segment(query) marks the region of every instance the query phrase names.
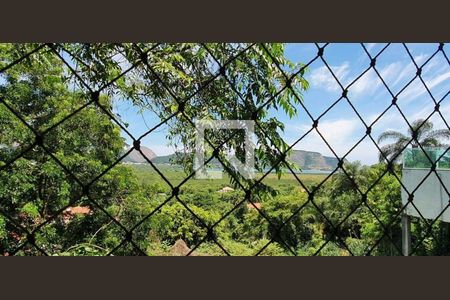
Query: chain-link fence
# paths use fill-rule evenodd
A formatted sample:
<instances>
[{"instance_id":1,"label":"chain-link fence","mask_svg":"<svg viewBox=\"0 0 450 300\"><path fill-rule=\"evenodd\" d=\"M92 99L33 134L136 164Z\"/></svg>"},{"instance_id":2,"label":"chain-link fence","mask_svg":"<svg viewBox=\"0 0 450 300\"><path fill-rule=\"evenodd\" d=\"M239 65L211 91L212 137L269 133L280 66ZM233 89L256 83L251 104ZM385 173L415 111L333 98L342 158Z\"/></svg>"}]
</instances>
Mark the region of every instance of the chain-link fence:
<instances>
[{"instance_id":1,"label":"chain-link fence","mask_svg":"<svg viewBox=\"0 0 450 300\"><path fill-rule=\"evenodd\" d=\"M191 255L214 252L223 255L241 255L240 244L223 240L238 240L248 232L252 253L256 255L295 255L448 254L450 231L443 220L450 198L447 180L438 164L448 157L449 146L444 143L434 144L438 136L421 139L420 133L429 126L430 118L437 118L446 126L438 132L445 138L450 128L442 109L449 89L438 99L421 73L437 57L444 60L448 73L450 62L442 44L436 44L435 49L419 64L407 44L401 45L414 67L409 81L395 92L376 64L392 45L388 44L372 54L365 43L359 46L370 63L354 79L345 84L340 73L328 61L326 53L331 44L315 44L317 54L301 64L290 65L272 44L41 44L37 45L5 45L0 66L1 145L0 230L4 255L106 254L111 255L145 255L163 253L152 250L152 242L142 245L144 239L164 244L155 227L171 223L170 243L163 247L181 247L180 253ZM184 191L187 184L195 180L196 170L185 156L186 175L174 181L166 165L159 164L143 150L141 142L166 125L171 135L183 144L195 137L200 108L213 119L222 119L221 111L233 111L235 119L254 120L259 142L266 141L265 152L256 154L256 160L262 162L255 179L247 180L235 171L222 153L229 143L239 144L242 140L239 132L204 135L211 151L204 164L214 162L223 169L233 186L234 198L229 200L225 190L219 195L225 200L209 203L203 210L191 203L195 187L188 192ZM291 150L312 134L316 134L334 156L337 166L313 184L309 184L288 158ZM366 131L343 155L339 155L327 139L320 123L332 109L345 102ZM310 112L312 104L302 99L308 91L305 73L313 63L320 63L339 87L338 97L332 100L324 111L316 116ZM369 120L361 115L349 92L369 72L373 73L390 102L376 117ZM133 134L110 103L120 89L122 98L130 97L134 106L155 111L156 122L141 134ZM138 152L155 173L149 182L158 182L168 188L148 190L130 200L130 173L123 173L124 161L133 152ZM279 140L277 119L268 119L267 112L276 102L288 114L296 107L310 123L310 127L290 144ZM398 123L405 122L411 133L392 149L383 148L372 130L390 112L398 113ZM403 111L400 98L408 87L420 82L435 110L420 117L420 123L410 119ZM381 156L376 171L370 169L363 173L354 172L347 158L363 141L369 141ZM425 215L413 196L433 176L445 203L432 217ZM412 188L405 182L399 160L403 152L411 146L420 150L425 172ZM267 182L274 173L291 178L290 185L301 190L286 204ZM224 91L235 96L235 104L217 94L207 108L201 97ZM240 87L239 71L255 78L255 86ZM264 82L257 68L278 75L273 85ZM347 185L345 195L352 195L352 201L336 193L329 183ZM133 145L123 151L123 145L111 137L124 134ZM189 247L181 243L169 245L181 237L190 240ZM427 148L440 146L438 155L432 156ZM275 197L270 210L264 204L268 197ZM258 226L268 228L262 239L259 235ZM100 246L94 242L101 234L106 241ZM413 223L406 214L408 209L415 211ZM220 213L207 211L221 205ZM196 63L187 66L182 63L189 59ZM196 62L199 52L205 60ZM400 202L401 191L407 201ZM82 243L84 252L76 252ZM306 243L309 251L300 251ZM379 247L387 247L389 251L382 252ZM331 253L330 245L339 250ZM95 157L92 162L87 162L89 156ZM169 209L175 202L177 209ZM232 217L234 221L223 224Z\"/></svg>"}]
</instances>

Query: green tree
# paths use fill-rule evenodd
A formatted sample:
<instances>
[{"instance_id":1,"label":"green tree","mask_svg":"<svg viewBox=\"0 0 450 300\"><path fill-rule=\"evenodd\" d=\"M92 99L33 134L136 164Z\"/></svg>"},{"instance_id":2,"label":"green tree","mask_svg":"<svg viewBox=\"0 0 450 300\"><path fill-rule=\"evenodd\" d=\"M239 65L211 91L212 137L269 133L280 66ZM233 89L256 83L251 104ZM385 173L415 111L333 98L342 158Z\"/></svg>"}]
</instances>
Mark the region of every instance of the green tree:
<instances>
[{"instance_id":1,"label":"green tree","mask_svg":"<svg viewBox=\"0 0 450 300\"><path fill-rule=\"evenodd\" d=\"M0 97L5 104L0 103L0 207L0 238L0 253L14 251L16 247L26 244L21 254L39 253L27 243L27 232L37 230L34 237L37 245L48 254L60 253L77 244L91 241L93 235L100 239L101 234L94 235L103 224L110 221L106 215L100 212L98 206L102 206L107 210L114 205L119 205L130 189L130 182L124 180L129 174L122 169L116 168L89 186L89 199L83 191L82 185L87 186L98 175L119 158L123 148L123 140L120 135L120 129L95 105L89 105L60 124L71 112L86 103L86 95L79 91L69 91L67 73L61 61L48 51L43 51L25 60L4 72L0 86ZM0 69L20 57L34 45L20 45L2 44L0 50ZM94 214L72 219L68 224L64 219L62 211L66 206L79 205L90 207ZM110 106L110 99L105 96L100 100L106 107ZM47 220L51 220L44 226L40 225Z\"/></svg>"},{"instance_id":2,"label":"green tree","mask_svg":"<svg viewBox=\"0 0 450 300\"><path fill-rule=\"evenodd\" d=\"M379 179L376 185L371 188L367 195L367 203L364 208L357 217L361 228L361 238L366 246L364 251L366 252L373 248L372 255L402 255L399 251L401 248L401 236L400 217L399 212L402 206L401 201L401 185L399 179L402 175L398 166L394 167L393 173L384 174L387 167L383 164L378 164L370 167L365 173L367 182L372 183ZM370 207L372 211L367 208Z\"/></svg>"},{"instance_id":3,"label":"green tree","mask_svg":"<svg viewBox=\"0 0 450 300\"><path fill-rule=\"evenodd\" d=\"M179 150L188 154L181 161L188 172L192 171L193 154L196 134L193 122L200 119L245 120L253 119L258 122L255 130L256 140L256 169L260 171L267 167L276 166L275 170L281 175L283 164L277 164L280 155L275 148L286 151L288 146L280 136L285 124L267 114L271 109L282 110L291 117L295 116L304 91L308 88L308 82L304 79L302 65L293 63L284 56L284 44L245 44L215 43L203 45L184 43L176 44L97 44L93 45L77 44L61 44L57 48L67 50L78 66L84 80L93 86L105 85L122 71L132 65L137 66L103 91L120 95L142 108L154 111L162 121L168 119L169 129L168 137L175 147L183 147ZM225 129L218 132L207 132L206 137L215 146L223 145L223 151L216 153L229 168L230 178L237 186L236 179L248 187L255 182L246 180L231 168L224 158L227 151L234 151L241 161L245 161L244 136L243 132L230 132ZM256 187L264 192L269 188L261 184ZM212 155L212 149L208 149L208 155ZM135 64L142 59L145 63Z\"/></svg>"},{"instance_id":4,"label":"green tree","mask_svg":"<svg viewBox=\"0 0 450 300\"><path fill-rule=\"evenodd\" d=\"M419 144L423 147L439 147L443 145L440 141L445 140L450 140L450 130L446 129L433 130L434 124L428 120L424 122L423 118L413 121L406 135L397 131L387 131L381 134L378 138L378 143L388 140L394 140L394 142L383 146L381 150L383 154L379 153L379 161L383 162L385 156L391 161L397 162L403 149L407 146L408 142L412 139L410 144L412 148L418 148Z\"/></svg>"},{"instance_id":5,"label":"green tree","mask_svg":"<svg viewBox=\"0 0 450 300\"><path fill-rule=\"evenodd\" d=\"M156 209L162 200L157 194L167 190L155 185L142 189L131 170L123 165L107 170L121 155L124 145L119 129L105 112L112 114L112 97L123 97L143 109L152 110L170 125L169 137L174 145L181 145L188 158L182 161L187 171L192 171L192 154L196 135L192 122L202 119L252 119L256 121L256 169L260 171L273 166L280 175L284 166L278 163L280 155L277 149L285 151L288 147L280 135L285 126L277 119L269 116L269 110L283 110L290 118L295 116L303 93L308 87L301 64L295 65L284 57L284 44L203 44L63 44L44 48L1 74L0 87L0 253L12 252L19 246L24 246L19 254L37 254L27 239L49 254L104 254L119 245L124 238L124 231L119 222L129 229ZM142 249L150 248L153 239L169 243L182 237L191 245L198 243L207 233L201 221L193 217L179 202L162 208L133 231ZM230 243L233 238L253 248L270 236L267 226L259 226L265 222L257 212L243 207L236 216L218 225L214 230ZM214 196L208 195L186 196L189 207L209 226L231 209L236 197L224 197L221 207L213 208ZM245 160L243 132L207 132L207 138L216 146L229 139L223 146L223 151L234 151L240 160ZM33 44L0 44L0 69L22 57L37 46ZM66 218L62 210L73 205L88 206L92 214ZM99 102L91 104L71 115L92 99L82 80L95 90L101 90ZM230 180L238 187L237 179L247 187L255 183L229 168ZM286 233L301 231L301 218L295 218ZM54 52L59 52L76 71L76 77ZM264 194L271 189L261 183L252 192ZM276 244L272 244L266 253L283 253ZM125 75L117 77L133 64L137 66ZM128 245L120 248L117 253L132 251ZM215 153L229 167L222 153ZM233 232L227 231L234 224L239 224ZM34 239L25 233L35 231ZM293 211L295 207L289 205L288 212ZM276 221L281 223L285 213ZM136 65L137 59L145 62Z\"/></svg>"}]
</instances>

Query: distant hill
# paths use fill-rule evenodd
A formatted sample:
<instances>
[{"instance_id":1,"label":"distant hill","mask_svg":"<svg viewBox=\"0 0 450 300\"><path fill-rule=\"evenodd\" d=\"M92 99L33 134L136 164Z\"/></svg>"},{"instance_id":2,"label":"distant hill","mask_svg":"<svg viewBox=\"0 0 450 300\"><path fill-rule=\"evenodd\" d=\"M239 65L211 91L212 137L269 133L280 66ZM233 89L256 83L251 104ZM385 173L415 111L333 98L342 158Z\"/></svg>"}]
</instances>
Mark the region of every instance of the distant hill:
<instances>
[{"instance_id":1,"label":"distant hill","mask_svg":"<svg viewBox=\"0 0 450 300\"><path fill-rule=\"evenodd\" d=\"M307 151L303 150L293 150L293 154L287 159L299 166L304 170L323 170L330 171L335 169L337 165L338 161L335 157L324 156L318 152ZM170 164L173 159L175 158L175 154L170 154L172 155L154 157L152 160L155 164ZM209 165L219 165L219 162L214 158Z\"/></svg>"},{"instance_id":2,"label":"distant hill","mask_svg":"<svg viewBox=\"0 0 450 300\"><path fill-rule=\"evenodd\" d=\"M183 153L180 153L176 154L172 154L164 156L158 156L152 159L152 162L156 164L173 164L173 163L177 158L180 159L184 157L184 155ZM212 165L210 166L219 166L219 163L217 159L213 159L210 164ZM177 156L178 154L178 158Z\"/></svg>"},{"instance_id":3,"label":"distant hill","mask_svg":"<svg viewBox=\"0 0 450 300\"><path fill-rule=\"evenodd\" d=\"M145 158L141 155L141 153L133 149L123 160L123 162L128 163L145 163L147 162ZM156 155L150 148L143 146L139 147L146 157L150 160L155 159Z\"/></svg>"},{"instance_id":4,"label":"distant hill","mask_svg":"<svg viewBox=\"0 0 450 300\"><path fill-rule=\"evenodd\" d=\"M170 164L172 160L173 159L175 158L175 154L169 154L171 155L163 156L158 156L153 158L152 161L153 163L158 164Z\"/></svg>"},{"instance_id":5,"label":"distant hill","mask_svg":"<svg viewBox=\"0 0 450 300\"><path fill-rule=\"evenodd\" d=\"M339 161L334 157L323 156L320 152L316 152L301 150L293 150L293 152L288 159L292 162L296 164L305 170L332 170L336 168Z\"/></svg>"}]
</instances>

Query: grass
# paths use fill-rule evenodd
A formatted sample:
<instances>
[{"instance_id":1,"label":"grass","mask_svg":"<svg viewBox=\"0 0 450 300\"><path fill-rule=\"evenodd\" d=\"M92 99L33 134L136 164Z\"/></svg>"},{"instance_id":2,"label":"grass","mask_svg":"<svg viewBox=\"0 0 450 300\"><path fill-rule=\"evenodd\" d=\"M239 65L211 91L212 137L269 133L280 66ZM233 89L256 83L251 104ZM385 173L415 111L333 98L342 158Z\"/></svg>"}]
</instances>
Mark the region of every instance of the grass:
<instances>
[{"instance_id":1,"label":"grass","mask_svg":"<svg viewBox=\"0 0 450 300\"><path fill-rule=\"evenodd\" d=\"M129 165L137 176L139 181L143 185L148 185L159 184L168 188L169 186L156 171L151 165L145 164L135 164L133 165ZM218 190L226 186L231 186L228 175L224 174L223 178L219 179L197 179L193 175L182 187L198 190ZM290 173L283 174L279 180L275 173L271 173L266 176L263 181L265 184L277 189L282 189L294 186L300 186L296 178ZM182 182L190 174L186 174L180 167L163 164L156 165L157 169L162 173L173 186L175 186ZM297 174L297 177L307 186L318 184L328 175L324 174ZM256 174L256 178L260 178L264 175L261 173Z\"/></svg>"}]
</instances>

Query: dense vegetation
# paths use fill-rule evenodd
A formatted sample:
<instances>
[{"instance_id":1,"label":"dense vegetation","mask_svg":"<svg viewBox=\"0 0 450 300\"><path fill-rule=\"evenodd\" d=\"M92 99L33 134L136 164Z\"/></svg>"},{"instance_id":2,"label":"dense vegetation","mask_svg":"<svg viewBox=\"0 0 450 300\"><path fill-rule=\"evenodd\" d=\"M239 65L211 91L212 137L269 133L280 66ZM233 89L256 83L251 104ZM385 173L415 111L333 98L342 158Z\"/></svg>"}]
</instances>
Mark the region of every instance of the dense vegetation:
<instances>
[{"instance_id":1,"label":"dense vegetation","mask_svg":"<svg viewBox=\"0 0 450 300\"><path fill-rule=\"evenodd\" d=\"M275 241L260 254L265 255L306 255L318 254L323 255L363 255L368 252L372 255L401 255L401 234L399 210L401 206L399 177L401 173L399 167L395 167L395 174L386 173L386 165L362 166L358 163L347 163L344 168L353 180L341 171L327 179L327 175L302 174L298 176L309 191L315 191L314 201L308 201L308 194L293 175L284 174L280 180L272 173L264 182L277 190L277 194L253 200L261 205L261 212L271 220L272 224L278 227L285 223L279 233L247 201L218 225L215 232L217 239L231 255L251 255L257 253L272 237ZM190 180L182 190L180 198L195 212L203 216L212 224L242 200L244 196L240 191L220 192L223 187L228 186L228 178L220 180ZM184 226L166 227L159 233L167 239L158 240L160 247L157 253L167 252L176 239L184 239L191 248L206 235L206 231L199 231L200 224L195 225L195 218L187 214L192 221L190 230L183 231ZM445 237L449 233L446 224L437 222L434 226L431 238L427 238L418 247L417 254L426 255L447 253L449 246ZM161 203L168 192L158 174L146 166L132 166L133 172L139 180L142 188L160 182L152 187L158 191ZM413 219L412 229L413 243L422 239L425 235L427 227L425 222L418 219ZM195 252L199 254L223 255L223 251L210 241L201 245ZM173 182L180 182L185 176L183 172L170 169L165 170L166 166L158 166L164 175ZM168 204L184 211L182 207L175 201ZM362 196L373 185L364 202ZM299 213L289 219L300 208ZM171 232L171 239L167 235L167 231ZM154 214L155 219L162 217ZM190 235L194 231L198 235ZM319 184L326 179L325 184Z\"/></svg>"},{"instance_id":2,"label":"dense vegetation","mask_svg":"<svg viewBox=\"0 0 450 300\"><path fill-rule=\"evenodd\" d=\"M180 238L198 255L224 255L217 242L231 255L251 255L259 252L263 255L348 255L353 254L400 255L400 171L398 167L386 173L386 165L362 166L358 163L344 163L346 173L337 172L334 176L298 174L303 187L293 175L283 174L281 165L256 186L248 202L237 184L237 173L220 180L189 180L182 185L177 195L172 194L173 189L186 178L191 162L184 162L182 169L158 165L168 182L149 166L115 164L123 153L124 143L119 126L111 120L113 98L111 90L101 94L98 103L89 104L70 118L64 118L84 105L90 98L59 58L50 50L46 50L1 73L0 86L0 244L0 254L37 255L44 252L53 255L121 255L140 254L135 245L148 255L172 255L171 248ZM184 106L184 112L195 117L248 118L252 105L259 104L285 80L265 52L258 48L247 60L230 63L227 75L246 93L245 101L228 106L235 97L223 81L218 80L189 105ZM212 66L205 50L182 44L163 47L148 63L154 66L178 95L187 95L207 79L205 70ZM131 62L136 52L131 51L131 45L66 45L69 50L84 60L89 67L81 67L85 81L101 85L118 74L117 60L111 58L111 53L119 52ZM115 86L135 104L159 112L161 119L176 113L179 103L162 101L171 96L155 82L154 74L136 73L137 81L118 80ZM273 148L287 149L278 131L284 127L277 119L267 117L267 110L260 110L256 117L262 127L258 130L257 167L260 171L274 163L279 155ZM449 227L437 222L433 227L434 235L419 244L417 254L446 254L449 248L448 239L432 237L450 235ZM178 115L171 120L170 137L189 148L193 145L192 131L185 130L188 125L187 117ZM22 56L32 45L0 45L0 69ZM272 107L281 108L291 116L295 115L295 103L299 101L290 91L273 101ZM213 44L208 46L222 64L234 53L235 49ZM413 220L414 242L419 242L426 232L425 221ZM283 58L283 46L274 44L270 49L285 68L294 66ZM299 93L307 89L307 83L300 77L290 83ZM242 138L238 137L228 146L235 146L239 155ZM180 72L182 66L193 73ZM79 214L70 211L76 207L80 209ZM247 187L253 182L242 180ZM132 237L125 235L132 230Z\"/></svg>"}]
</instances>

